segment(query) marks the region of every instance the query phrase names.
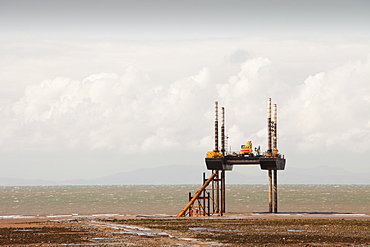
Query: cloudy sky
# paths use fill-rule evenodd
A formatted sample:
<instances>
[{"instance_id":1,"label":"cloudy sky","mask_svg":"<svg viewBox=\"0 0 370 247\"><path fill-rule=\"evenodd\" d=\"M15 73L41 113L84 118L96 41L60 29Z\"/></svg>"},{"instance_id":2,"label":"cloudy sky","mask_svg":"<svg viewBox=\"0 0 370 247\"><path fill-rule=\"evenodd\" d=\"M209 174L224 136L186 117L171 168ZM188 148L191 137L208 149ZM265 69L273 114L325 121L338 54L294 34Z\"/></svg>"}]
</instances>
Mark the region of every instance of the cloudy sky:
<instances>
[{"instance_id":1,"label":"cloudy sky","mask_svg":"<svg viewBox=\"0 0 370 247\"><path fill-rule=\"evenodd\" d=\"M287 156L287 170L290 166L301 168L325 165L346 169L355 172L370 172L369 152L370 148L370 1L319 1L165 1L70 0L58 1L34 0L0 0L0 155L1 177L29 178L59 180L79 178L93 178L139 168L173 165L204 165L204 154L213 148L214 101L218 100L226 109L226 130L232 151L250 139L256 147L266 150L266 101L269 96L278 104L279 150Z\"/></svg>"}]
</instances>

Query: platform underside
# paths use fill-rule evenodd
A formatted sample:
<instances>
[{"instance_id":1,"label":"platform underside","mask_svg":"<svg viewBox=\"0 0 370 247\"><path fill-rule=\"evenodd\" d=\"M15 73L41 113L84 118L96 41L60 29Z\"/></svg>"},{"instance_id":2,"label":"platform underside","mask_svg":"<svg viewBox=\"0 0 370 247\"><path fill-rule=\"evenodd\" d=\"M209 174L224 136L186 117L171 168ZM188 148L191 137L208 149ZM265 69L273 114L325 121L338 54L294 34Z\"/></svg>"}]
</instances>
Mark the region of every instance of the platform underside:
<instances>
[{"instance_id":1,"label":"platform underside","mask_svg":"<svg viewBox=\"0 0 370 247\"><path fill-rule=\"evenodd\" d=\"M254 156L253 157L235 156L226 156L218 158L205 158L206 165L208 170L224 170L231 171L234 165L260 165L260 168L264 170L284 170L286 161L285 158L279 157Z\"/></svg>"},{"instance_id":2,"label":"platform underside","mask_svg":"<svg viewBox=\"0 0 370 247\"><path fill-rule=\"evenodd\" d=\"M208 170L224 170L231 171L233 167L232 165L228 165L225 163L223 158L207 158L205 159L206 165Z\"/></svg>"}]
</instances>

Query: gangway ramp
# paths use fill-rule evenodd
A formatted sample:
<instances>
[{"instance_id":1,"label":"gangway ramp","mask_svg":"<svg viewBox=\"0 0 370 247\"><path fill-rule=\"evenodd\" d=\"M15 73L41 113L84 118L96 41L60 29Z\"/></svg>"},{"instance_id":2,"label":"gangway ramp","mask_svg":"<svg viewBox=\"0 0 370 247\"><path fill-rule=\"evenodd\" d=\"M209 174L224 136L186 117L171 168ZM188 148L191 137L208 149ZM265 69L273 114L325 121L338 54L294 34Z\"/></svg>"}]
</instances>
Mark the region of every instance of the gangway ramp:
<instances>
[{"instance_id":1,"label":"gangway ramp","mask_svg":"<svg viewBox=\"0 0 370 247\"><path fill-rule=\"evenodd\" d=\"M195 194L188 203L181 211L177 216L178 217L184 216L186 211L190 208L199 197L201 194L210 183L215 177L217 175L216 173L212 173L212 174L204 183L201 187Z\"/></svg>"}]
</instances>

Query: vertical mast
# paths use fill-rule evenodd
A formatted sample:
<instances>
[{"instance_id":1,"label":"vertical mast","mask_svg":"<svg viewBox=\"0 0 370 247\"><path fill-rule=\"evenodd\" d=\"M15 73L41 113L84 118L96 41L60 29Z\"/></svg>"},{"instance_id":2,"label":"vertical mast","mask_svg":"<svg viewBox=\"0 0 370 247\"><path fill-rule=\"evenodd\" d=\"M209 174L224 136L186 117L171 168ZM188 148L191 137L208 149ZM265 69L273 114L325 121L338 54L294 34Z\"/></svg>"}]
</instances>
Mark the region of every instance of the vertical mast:
<instances>
[{"instance_id":1,"label":"vertical mast","mask_svg":"<svg viewBox=\"0 0 370 247\"><path fill-rule=\"evenodd\" d=\"M221 152L224 157L225 154L225 112L224 107L221 107Z\"/></svg>"},{"instance_id":2,"label":"vertical mast","mask_svg":"<svg viewBox=\"0 0 370 247\"><path fill-rule=\"evenodd\" d=\"M225 214L226 202L225 194L226 192L225 173L225 170L222 170L221 173L221 214L222 216L224 212ZM225 114L224 107L221 107L221 151L222 155L225 155L225 129L224 131L225 125Z\"/></svg>"},{"instance_id":3,"label":"vertical mast","mask_svg":"<svg viewBox=\"0 0 370 247\"><path fill-rule=\"evenodd\" d=\"M273 154L274 156L277 155L278 151L277 144L277 104L274 104L273 107ZM273 172L274 188L273 187L274 195L274 208L273 212L276 213L277 213L278 209L278 202L277 183L277 171L276 168Z\"/></svg>"},{"instance_id":4,"label":"vertical mast","mask_svg":"<svg viewBox=\"0 0 370 247\"><path fill-rule=\"evenodd\" d=\"M214 152L219 152L218 147L219 147L218 144L219 143L218 138L218 103L219 102L215 101L215 145ZM219 175L219 171L217 170L215 171L216 177L216 197L217 211L222 213L222 210L220 210L220 204L219 199L220 195L219 190L220 192L219 179L220 179Z\"/></svg>"},{"instance_id":5,"label":"vertical mast","mask_svg":"<svg viewBox=\"0 0 370 247\"><path fill-rule=\"evenodd\" d=\"M268 139L268 146L267 153L270 153L271 155L272 148L272 144L271 129L272 131L271 126L272 125L271 118L271 98L268 98L267 104L268 102L267 115L267 123Z\"/></svg>"},{"instance_id":6,"label":"vertical mast","mask_svg":"<svg viewBox=\"0 0 370 247\"><path fill-rule=\"evenodd\" d=\"M273 154L277 154L278 153L277 142L277 104L273 104L273 133L272 137L273 141Z\"/></svg>"}]
</instances>

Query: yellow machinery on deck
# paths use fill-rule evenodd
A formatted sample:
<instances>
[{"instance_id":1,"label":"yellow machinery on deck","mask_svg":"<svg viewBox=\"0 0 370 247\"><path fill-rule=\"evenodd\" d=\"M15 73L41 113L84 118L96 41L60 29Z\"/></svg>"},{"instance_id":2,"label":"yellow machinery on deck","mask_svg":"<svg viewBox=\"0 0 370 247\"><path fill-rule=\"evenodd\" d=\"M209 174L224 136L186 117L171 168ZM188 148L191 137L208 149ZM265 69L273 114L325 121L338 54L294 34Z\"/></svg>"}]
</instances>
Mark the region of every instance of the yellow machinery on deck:
<instances>
[{"instance_id":1,"label":"yellow machinery on deck","mask_svg":"<svg viewBox=\"0 0 370 247\"><path fill-rule=\"evenodd\" d=\"M207 158L222 158L222 154L220 152L216 151L209 151L211 152L207 152Z\"/></svg>"},{"instance_id":2,"label":"yellow machinery on deck","mask_svg":"<svg viewBox=\"0 0 370 247\"><path fill-rule=\"evenodd\" d=\"M241 145L240 152L240 154L245 154L249 155L252 154L253 150L252 147L252 143L253 142L249 141L244 145Z\"/></svg>"}]
</instances>

